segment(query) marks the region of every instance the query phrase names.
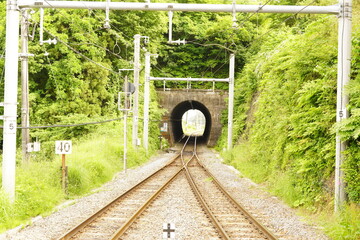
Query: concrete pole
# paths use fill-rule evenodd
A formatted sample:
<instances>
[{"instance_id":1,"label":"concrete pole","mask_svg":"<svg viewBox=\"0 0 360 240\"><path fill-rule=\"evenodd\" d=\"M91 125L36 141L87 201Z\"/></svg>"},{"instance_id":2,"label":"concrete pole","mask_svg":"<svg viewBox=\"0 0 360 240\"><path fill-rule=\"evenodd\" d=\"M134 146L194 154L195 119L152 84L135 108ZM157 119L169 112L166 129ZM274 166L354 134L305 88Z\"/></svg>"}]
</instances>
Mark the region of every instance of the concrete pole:
<instances>
[{"instance_id":1,"label":"concrete pole","mask_svg":"<svg viewBox=\"0 0 360 240\"><path fill-rule=\"evenodd\" d=\"M124 115L124 119L123 134L123 142L124 140L123 147L124 145L123 152L123 168L126 174L127 168L127 120L128 108L129 110L130 106L128 106L128 80L126 75L125 77L124 86L125 91L124 104L124 112L123 110Z\"/></svg>"},{"instance_id":2,"label":"concrete pole","mask_svg":"<svg viewBox=\"0 0 360 240\"><path fill-rule=\"evenodd\" d=\"M39 41L40 45L43 45L44 42L43 37L43 30L44 14L44 9L42 8L40 8L40 21L39 36Z\"/></svg>"},{"instance_id":3,"label":"concrete pole","mask_svg":"<svg viewBox=\"0 0 360 240\"><path fill-rule=\"evenodd\" d=\"M137 34L134 37L134 81L135 91L133 96L134 100L133 105L133 116L132 137L132 143L135 148L137 146L138 132L138 118L139 98L139 85L140 65L140 43L141 35Z\"/></svg>"},{"instance_id":4,"label":"concrete pole","mask_svg":"<svg viewBox=\"0 0 360 240\"><path fill-rule=\"evenodd\" d=\"M14 202L15 198L15 184L16 150L16 140L17 118L17 98L18 76L18 56L19 30L19 13L17 9L17 0L7 0L6 11L6 42L5 49L6 47L5 60L5 77L4 100L4 118L3 141L3 155L2 178L2 186L4 190L8 195L11 201Z\"/></svg>"},{"instance_id":5,"label":"concrete pole","mask_svg":"<svg viewBox=\"0 0 360 240\"><path fill-rule=\"evenodd\" d=\"M144 113L143 132L143 143L144 147L148 152L148 134L149 116L149 112L150 92L150 58L151 54L147 52L146 54L145 52L145 75L144 94Z\"/></svg>"},{"instance_id":6,"label":"concrete pole","mask_svg":"<svg viewBox=\"0 0 360 240\"><path fill-rule=\"evenodd\" d=\"M172 43L172 28L173 12L171 11L168 12L169 22L169 31L168 35L169 33L168 39L168 43Z\"/></svg>"},{"instance_id":7,"label":"concrete pole","mask_svg":"<svg viewBox=\"0 0 360 240\"><path fill-rule=\"evenodd\" d=\"M28 99L29 94L28 77L28 29L29 23L28 19L29 17L28 10L24 9L26 10L22 10L21 33L21 40L22 44L21 51L22 49L21 60L21 85L22 89L21 122L21 127L29 127L29 97ZM29 129L24 128L20 131L22 131L22 155L23 163L27 163L28 161L27 145L29 142L30 137L29 134Z\"/></svg>"},{"instance_id":8,"label":"concrete pole","mask_svg":"<svg viewBox=\"0 0 360 240\"><path fill-rule=\"evenodd\" d=\"M351 21L352 15L352 0L339 0L340 9L338 27L338 66L337 89L337 114L336 118L337 122L341 122L344 119L348 118L349 113L346 107L349 102L349 96L345 94L344 90L350 79L351 53L351 31L352 25ZM334 208L335 212L340 210L345 201L345 194L344 173L342 169L344 158L343 152L347 146L346 142L341 141L339 134L336 135L336 152L335 175L335 201Z\"/></svg>"},{"instance_id":9,"label":"concrete pole","mask_svg":"<svg viewBox=\"0 0 360 240\"><path fill-rule=\"evenodd\" d=\"M228 110L228 150L232 149L232 141L233 129L232 131L233 125L233 117L234 97L234 79L235 59L235 55L231 53L230 57L229 76L229 91Z\"/></svg>"}]
</instances>

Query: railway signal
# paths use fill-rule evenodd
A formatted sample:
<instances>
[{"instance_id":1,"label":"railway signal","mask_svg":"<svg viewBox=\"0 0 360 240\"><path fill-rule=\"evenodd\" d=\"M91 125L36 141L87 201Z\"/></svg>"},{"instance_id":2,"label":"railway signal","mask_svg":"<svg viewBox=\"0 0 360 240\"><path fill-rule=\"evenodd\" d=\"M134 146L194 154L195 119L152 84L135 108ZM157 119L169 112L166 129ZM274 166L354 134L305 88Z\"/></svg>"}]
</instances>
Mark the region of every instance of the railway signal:
<instances>
[{"instance_id":1,"label":"railway signal","mask_svg":"<svg viewBox=\"0 0 360 240\"><path fill-rule=\"evenodd\" d=\"M124 117L124 121L123 136L124 140L123 157L123 164L124 164L123 168L126 173L127 167L127 116L129 111L131 111L132 107L132 99L131 95L135 92L136 92L136 88L133 84L128 82L128 77L126 74L123 88L123 92L119 92L118 107L119 110L123 111ZM131 69L125 69L128 70L133 70ZM121 71L122 69L118 70Z\"/></svg>"}]
</instances>

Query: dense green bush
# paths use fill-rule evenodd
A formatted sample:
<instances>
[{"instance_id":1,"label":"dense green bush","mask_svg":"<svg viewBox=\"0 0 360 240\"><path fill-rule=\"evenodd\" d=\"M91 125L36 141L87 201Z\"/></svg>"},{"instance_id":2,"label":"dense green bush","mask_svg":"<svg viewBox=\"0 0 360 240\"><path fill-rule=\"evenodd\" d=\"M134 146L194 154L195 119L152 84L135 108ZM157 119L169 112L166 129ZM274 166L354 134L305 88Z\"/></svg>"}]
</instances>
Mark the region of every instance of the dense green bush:
<instances>
[{"instance_id":1,"label":"dense green bush","mask_svg":"<svg viewBox=\"0 0 360 240\"><path fill-rule=\"evenodd\" d=\"M233 150L222 152L225 160L240 170L243 175L251 177L254 181L266 184L271 192L279 196L293 207L303 206L314 213L324 208L327 219L324 225L328 234L335 239L358 239L360 222L356 215L359 210L357 205L360 201L359 126L360 119L359 102L359 68L360 64L359 17L354 13L353 52L351 82L346 90L350 95L350 118L336 125L337 43L337 22L335 17L318 17L305 20L302 18L289 25L277 25L261 40L253 46L254 56L250 57L236 80L234 138L237 144ZM349 201L355 203L350 207L345 207L338 217L330 218L326 211L333 211L334 181L335 147L335 138L336 131L340 132L342 139L347 141L349 146L345 153L346 157L342 167L345 173L346 191ZM218 147L223 148L226 144L224 134ZM359 8L355 7L353 12L359 12Z\"/></svg>"}]
</instances>

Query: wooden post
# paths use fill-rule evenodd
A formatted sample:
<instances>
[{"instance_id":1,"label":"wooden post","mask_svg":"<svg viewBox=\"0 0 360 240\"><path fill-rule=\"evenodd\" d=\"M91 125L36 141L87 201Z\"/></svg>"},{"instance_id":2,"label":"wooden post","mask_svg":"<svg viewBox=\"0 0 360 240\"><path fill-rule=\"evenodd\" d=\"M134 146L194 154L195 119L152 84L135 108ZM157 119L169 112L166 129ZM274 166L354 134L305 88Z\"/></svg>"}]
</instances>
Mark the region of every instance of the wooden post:
<instances>
[{"instance_id":1,"label":"wooden post","mask_svg":"<svg viewBox=\"0 0 360 240\"><path fill-rule=\"evenodd\" d=\"M62 187L64 191L67 194L68 193L67 188L67 170L66 161L65 154L62 154Z\"/></svg>"}]
</instances>

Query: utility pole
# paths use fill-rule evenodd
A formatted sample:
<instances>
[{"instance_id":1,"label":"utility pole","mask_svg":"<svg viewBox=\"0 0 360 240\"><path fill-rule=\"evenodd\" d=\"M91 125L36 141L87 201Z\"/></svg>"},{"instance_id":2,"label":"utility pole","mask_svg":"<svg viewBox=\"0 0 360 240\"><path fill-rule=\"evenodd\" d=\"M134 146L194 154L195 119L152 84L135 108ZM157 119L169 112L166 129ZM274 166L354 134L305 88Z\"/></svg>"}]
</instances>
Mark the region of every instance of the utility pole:
<instances>
[{"instance_id":1,"label":"utility pole","mask_svg":"<svg viewBox=\"0 0 360 240\"><path fill-rule=\"evenodd\" d=\"M25 128L29 126L29 99L28 70L28 56L29 58L28 49L28 36L29 18L29 14L27 9L23 9L25 10L21 10L22 15L21 26L21 52L22 50L21 57L21 87L22 91L21 114L22 137L22 155L23 163L28 163L29 157L27 150L27 145L29 142L30 137L29 134L29 129Z\"/></svg>"},{"instance_id":2,"label":"utility pole","mask_svg":"<svg viewBox=\"0 0 360 240\"><path fill-rule=\"evenodd\" d=\"M147 152L148 150L148 133L149 115L149 111L150 91L150 66L151 68L150 62L150 58L151 54L147 52L145 54L145 76L144 95L144 108L143 137L143 145Z\"/></svg>"},{"instance_id":3,"label":"utility pole","mask_svg":"<svg viewBox=\"0 0 360 240\"><path fill-rule=\"evenodd\" d=\"M233 123L233 117L234 97L234 79L235 59L235 55L231 53L230 57L229 76L229 91L228 110L228 149L229 151L232 147Z\"/></svg>"},{"instance_id":4,"label":"utility pole","mask_svg":"<svg viewBox=\"0 0 360 240\"><path fill-rule=\"evenodd\" d=\"M125 77L124 86L125 97L124 98L124 109L123 114L124 112L124 116L123 137L124 144L123 153L123 168L126 174L127 168L127 119L128 111L130 108L128 100L129 95L128 80L127 74Z\"/></svg>"},{"instance_id":5,"label":"utility pole","mask_svg":"<svg viewBox=\"0 0 360 240\"><path fill-rule=\"evenodd\" d=\"M138 121L139 91L139 85L140 65L140 43L141 35L137 34L134 37L134 80L135 90L134 94L133 111L133 116L132 137L132 142L134 147L138 146L137 145L138 139Z\"/></svg>"},{"instance_id":6,"label":"utility pole","mask_svg":"<svg viewBox=\"0 0 360 240\"><path fill-rule=\"evenodd\" d=\"M6 41L5 50L6 48L5 57L5 77L4 100L4 110L3 149L2 178L2 186L4 190L8 195L11 202L14 202L15 198L15 182L16 160L16 141L17 119L17 98L18 76L18 63L19 23L19 14L17 0L7 0L6 7Z\"/></svg>"},{"instance_id":7,"label":"utility pole","mask_svg":"<svg viewBox=\"0 0 360 240\"><path fill-rule=\"evenodd\" d=\"M351 21L352 17L352 0L340 0L339 4L340 8L338 26L338 65L337 88L337 108L336 121L339 122L349 117L349 113L346 107L349 102L349 96L344 91L344 90L350 79L351 55L351 31L352 25ZM345 192L344 173L342 167L344 160L344 156L343 152L347 146L346 142L341 141L339 134L337 132L336 139L336 152L335 175L335 195L334 208L335 212L339 212L345 201Z\"/></svg>"}]
</instances>

